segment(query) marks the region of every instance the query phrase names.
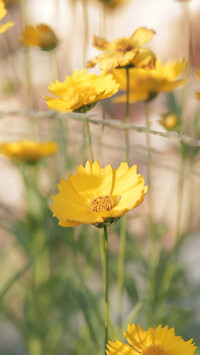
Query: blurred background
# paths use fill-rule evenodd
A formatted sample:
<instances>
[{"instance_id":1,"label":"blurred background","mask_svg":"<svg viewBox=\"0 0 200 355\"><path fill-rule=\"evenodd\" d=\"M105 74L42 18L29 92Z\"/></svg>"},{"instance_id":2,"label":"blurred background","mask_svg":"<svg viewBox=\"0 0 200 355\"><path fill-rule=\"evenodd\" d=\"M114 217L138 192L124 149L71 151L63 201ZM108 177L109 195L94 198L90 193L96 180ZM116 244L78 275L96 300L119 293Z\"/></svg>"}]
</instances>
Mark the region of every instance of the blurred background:
<instances>
[{"instance_id":1,"label":"blurred background","mask_svg":"<svg viewBox=\"0 0 200 355\"><path fill-rule=\"evenodd\" d=\"M149 206L147 200L128 216L122 320L118 320L118 257L120 253L120 222L110 227L109 245L110 255L111 294L110 339L123 338L123 331L128 322L139 322L145 327L167 324L186 340L192 337L199 346L200 318L200 233L199 170L200 108L195 93L200 87L196 73L200 66L200 1L150 0L105 1L101 0L6 0L8 13L2 22L14 21L16 25L0 36L0 143L29 139L40 141L55 141L59 146L58 152L35 165L21 165L1 155L0 160L0 262L1 271L0 286L0 355L42 355L85 354L91 351L101 355L103 332L103 275L101 250L102 236L93 226L83 226L72 228L61 228L50 211L51 195L57 193L57 183L69 173L75 173L76 167L90 159L87 135L84 122L79 116L58 114L48 111L44 97L49 94L48 87L53 80L63 80L76 69L81 70L88 60L100 53L92 45L94 35L104 37L109 41L119 37L129 37L139 27L153 28L157 32L148 46L163 62L185 58L188 64L187 68L188 82L184 87L172 93L161 93L150 105L150 116L151 128L162 134L151 135L153 216L156 239L154 243L149 237L148 222ZM125 158L125 130L90 123L95 158L104 166L109 163L116 169ZM25 25L47 24L54 32L59 43L53 51L45 51L36 46L24 46L21 40ZM136 162L139 171L146 179L148 160L145 131L130 130L130 165ZM114 103L111 97L105 100L104 108L100 101L88 115L97 120L105 119L124 122L125 104ZM181 143L178 135L168 137L167 130L158 122L167 111L176 113L179 108L185 121L183 133L190 137L188 144ZM131 105L131 122L138 127L145 127L145 109L143 101ZM97 68L87 70L97 74L101 71ZM192 142L196 138L197 146Z\"/></svg>"}]
</instances>

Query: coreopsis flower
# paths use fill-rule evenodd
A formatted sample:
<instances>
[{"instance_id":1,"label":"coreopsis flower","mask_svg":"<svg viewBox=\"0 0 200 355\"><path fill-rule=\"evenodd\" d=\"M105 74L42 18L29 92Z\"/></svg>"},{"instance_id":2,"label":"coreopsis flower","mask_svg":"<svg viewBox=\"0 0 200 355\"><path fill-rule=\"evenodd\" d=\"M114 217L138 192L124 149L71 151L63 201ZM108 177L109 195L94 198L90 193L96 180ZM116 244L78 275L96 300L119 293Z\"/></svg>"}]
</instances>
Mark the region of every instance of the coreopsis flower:
<instances>
[{"instance_id":1,"label":"coreopsis flower","mask_svg":"<svg viewBox=\"0 0 200 355\"><path fill-rule=\"evenodd\" d=\"M159 121L160 124L169 131L172 130L176 129L179 124L179 120L177 116L173 113L170 113L162 115L162 119L160 120Z\"/></svg>"},{"instance_id":2,"label":"coreopsis flower","mask_svg":"<svg viewBox=\"0 0 200 355\"><path fill-rule=\"evenodd\" d=\"M0 20L1 20L6 16L7 12L6 7L5 9L5 4L3 0L0 0ZM3 33L7 31L7 29L13 26L14 26L14 22L8 22L6 23L5 23L1 25L0 26L0 33Z\"/></svg>"},{"instance_id":3,"label":"coreopsis flower","mask_svg":"<svg viewBox=\"0 0 200 355\"><path fill-rule=\"evenodd\" d=\"M80 73L76 70L73 72L72 77L67 76L64 82L57 81L52 83L48 88L51 93L58 98L50 97L46 96L47 104L48 108L54 110L64 112L69 112L73 111L80 112L85 112L93 108L97 101L102 100L109 97L113 95L118 91L119 86L120 85L116 83L111 74L108 75L104 73L102 73L98 76L92 73L88 74L84 68Z\"/></svg>"},{"instance_id":4,"label":"coreopsis flower","mask_svg":"<svg viewBox=\"0 0 200 355\"><path fill-rule=\"evenodd\" d=\"M146 48L142 48L141 46L149 42L152 38L155 33L154 30L141 27L136 30L130 37L125 37L114 40L110 42L103 38L97 37L95 36L93 40L93 46L104 52L91 60L87 62L87 67L94 67L98 63L101 70L108 72L111 72L115 68L120 67L129 67L134 66L142 68L150 68L154 67L155 62L156 58L154 53L150 50Z\"/></svg>"},{"instance_id":5,"label":"coreopsis flower","mask_svg":"<svg viewBox=\"0 0 200 355\"><path fill-rule=\"evenodd\" d=\"M146 101L156 96L160 92L168 92L172 91L176 88L182 86L187 82L187 78L178 78L183 75L186 67L186 63L184 59L176 62L173 61L163 64L158 60L156 60L155 68L148 70L144 69L132 68L129 71L130 80L129 78L130 91L129 100L133 103L139 101ZM126 91L127 87L127 77L125 69L118 70L114 70L113 75L116 80L120 85L120 90ZM123 96L118 96L115 100L115 102L126 102L126 95L121 95Z\"/></svg>"},{"instance_id":6,"label":"coreopsis flower","mask_svg":"<svg viewBox=\"0 0 200 355\"><path fill-rule=\"evenodd\" d=\"M53 50L58 44L58 40L55 34L51 28L47 25L44 24L40 24L36 26L27 26L23 32L22 35L21 41L23 45L27 47L36 46L45 51Z\"/></svg>"},{"instance_id":7,"label":"coreopsis flower","mask_svg":"<svg viewBox=\"0 0 200 355\"><path fill-rule=\"evenodd\" d=\"M129 168L128 163L121 163L118 169L113 169L110 164L102 168L97 160L92 164L88 160L84 168L81 164L77 169L76 175L67 174L67 180L62 179L58 187L59 193L53 197L53 204L50 206L54 214L59 220L59 224L64 227L69 227L84 224L91 224L96 225L99 229L116 221L128 211L139 205L142 201L147 190L143 176L137 173L137 166L135 165Z\"/></svg>"},{"instance_id":8,"label":"coreopsis flower","mask_svg":"<svg viewBox=\"0 0 200 355\"><path fill-rule=\"evenodd\" d=\"M58 150L58 145L54 142L43 142L43 143L35 141L29 140L21 140L23 141L12 142L8 143L8 142L1 143L0 148L0 153L4 155L13 160L15 160L23 162L27 162L31 163L36 162L42 158L53 154Z\"/></svg>"},{"instance_id":9,"label":"coreopsis flower","mask_svg":"<svg viewBox=\"0 0 200 355\"><path fill-rule=\"evenodd\" d=\"M106 351L107 355L178 355L195 355L196 346L193 343L193 338L186 342L179 336L175 336L175 332L174 328L169 329L166 325L163 329L160 324L156 329L150 328L145 332L140 325L136 326L134 323L133 325L129 324L127 330L124 334L128 342L128 344L118 340L115 342L111 342L107 345L108 349Z\"/></svg>"}]
</instances>

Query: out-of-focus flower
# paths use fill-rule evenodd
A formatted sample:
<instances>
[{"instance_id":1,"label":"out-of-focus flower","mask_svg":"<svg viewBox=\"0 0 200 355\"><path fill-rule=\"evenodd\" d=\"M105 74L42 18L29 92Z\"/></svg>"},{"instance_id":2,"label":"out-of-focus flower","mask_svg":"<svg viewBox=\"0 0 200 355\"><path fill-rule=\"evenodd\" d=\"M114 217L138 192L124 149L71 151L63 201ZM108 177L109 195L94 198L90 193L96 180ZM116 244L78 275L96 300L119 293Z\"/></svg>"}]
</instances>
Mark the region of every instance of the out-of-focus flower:
<instances>
[{"instance_id":1,"label":"out-of-focus flower","mask_svg":"<svg viewBox=\"0 0 200 355\"><path fill-rule=\"evenodd\" d=\"M111 74L102 73L98 76L92 73L88 74L84 68L80 73L76 70L73 72L72 77L67 76L64 82L57 81L52 83L48 88L51 93L59 98L46 97L48 109L49 108L57 111L66 112L76 111L81 112L85 112L93 108L97 101L102 100L109 97L113 95L118 91L119 86L120 85L116 83Z\"/></svg>"},{"instance_id":2,"label":"out-of-focus flower","mask_svg":"<svg viewBox=\"0 0 200 355\"><path fill-rule=\"evenodd\" d=\"M155 33L154 30L141 27L136 30L130 37L126 37L117 39L110 42L103 38L97 37L95 36L93 40L93 46L100 50L104 52L91 60L87 62L87 67L94 67L98 63L101 70L108 72L112 71L114 68L119 67L135 66L141 68L150 68L154 67L155 62L156 58L154 53L150 50L146 48L141 48L141 46L149 42L152 38Z\"/></svg>"},{"instance_id":3,"label":"out-of-focus flower","mask_svg":"<svg viewBox=\"0 0 200 355\"><path fill-rule=\"evenodd\" d=\"M3 0L0 0L0 20L1 20L6 16L7 12L6 8L5 7L5 2L4 4ZM0 33L3 33L7 31L7 29L13 26L14 26L14 22L7 22L7 23L0 25Z\"/></svg>"},{"instance_id":4,"label":"out-of-focus flower","mask_svg":"<svg viewBox=\"0 0 200 355\"><path fill-rule=\"evenodd\" d=\"M50 206L54 214L59 220L59 224L64 227L69 227L81 224L93 224L100 228L106 225L113 223L127 212L140 204L143 200L144 195L147 191L143 176L137 174L137 166L133 165L130 169L127 163L121 163L118 169L112 169L110 164L102 168L97 160L92 165L88 160L84 168L81 164L77 169L76 175L68 174L67 180L62 179L58 187L60 193L53 197L53 204Z\"/></svg>"},{"instance_id":5,"label":"out-of-focus flower","mask_svg":"<svg viewBox=\"0 0 200 355\"><path fill-rule=\"evenodd\" d=\"M9 142L1 143L0 148L0 153L4 155L13 160L16 160L24 162L31 162L29 163L35 162L39 160L44 157L54 154L58 149L57 143L53 142L43 142L43 143L35 141L29 140L21 140L23 141L13 142Z\"/></svg>"},{"instance_id":6,"label":"out-of-focus flower","mask_svg":"<svg viewBox=\"0 0 200 355\"><path fill-rule=\"evenodd\" d=\"M34 27L35 26L27 26L23 32L22 35L21 41L24 46L28 47L32 46L36 46L45 51L49 51L52 50L57 47L58 43L58 40L55 34L52 29L48 26L44 24L41 24Z\"/></svg>"},{"instance_id":7,"label":"out-of-focus flower","mask_svg":"<svg viewBox=\"0 0 200 355\"><path fill-rule=\"evenodd\" d=\"M174 130L179 125L179 121L177 116L173 113L170 113L162 115L162 119L160 120L159 121L160 124L169 131L172 130Z\"/></svg>"},{"instance_id":8,"label":"out-of-focus flower","mask_svg":"<svg viewBox=\"0 0 200 355\"><path fill-rule=\"evenodd\" d=\"M163 329L160 324L156 329L150 328L145 332L140 325L136 326L134 323L133 325L129 324L127 331L123 332L129 344L123 342L118 340L115 342L109 342L108 349L106 351L107 355L175 355L180 354L195 355L196 346L192 343L193 339L185 342L180 336L175 336L175 332L174 328L169 329L166 325Z\"/></svg>"},{"instance_id":9,"label":"out-of-focus flower","mask_svg":"<svg viewBox=\"0 0 200 355\"><path fill-rule=\"evenodd\" d=\"M129 0L98 0L103 3L103 4L107 9L112 10L118 8L120 6L125 4L126 2L127 4Z\"/></svg>"},{"instance_id":10,"label":"out-of-focus flower","mask_svg":"<svg viewBox=\"0 0 200 355\"><path fill-rule=\"evenodd\" d=\"M196 97L199 101L200 99L200 92L197 92L196 95ZM197 76L200 81L200 70L197 71Z\"/></svg>"},{"instance_id":11,"label":"out-of-focus flower","mask_svg":"<svg viewBox=\"0 0 200 355\"><path fill-rule=\"evenodd\" d=\"M175 62L171 61L164 65L157 59L154 69L148 70L144 69L132 68L129 70L130 80L130 91L129 100L133 103L139 101L145 101L150 99L156 96L160 92L168 92L172 91L176 88L182 86L187 82L187 78L178 79L182 74L183 76L186 66L186 62L183 60ZM120 90L126 91L127 85L127 77L125 69L118 69L113 71L113 75L116 80L120 85ZM114 102L126 102L126 95L121 95L116 98Z\"/></svg>"}]
</instances>

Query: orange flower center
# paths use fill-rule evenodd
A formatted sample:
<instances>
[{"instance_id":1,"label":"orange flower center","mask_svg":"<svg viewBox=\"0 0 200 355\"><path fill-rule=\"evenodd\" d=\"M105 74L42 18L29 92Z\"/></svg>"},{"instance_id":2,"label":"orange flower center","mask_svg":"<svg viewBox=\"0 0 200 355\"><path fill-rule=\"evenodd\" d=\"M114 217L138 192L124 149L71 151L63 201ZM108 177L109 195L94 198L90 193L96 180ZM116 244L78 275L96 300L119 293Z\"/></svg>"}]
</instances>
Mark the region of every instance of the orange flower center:
<instances>
[{"instance_id":1,"label":"orange flower center","mask_svg":"<svg viewBox=\"0 0 200 355\"><path fill-rule=\"evenodd\" d=\"M149 345L149 346L143 349L141 353L141 355L167 355L159 346L155 345Z\"/></svg>"},{"instance_id":2,"label":"orange flower center","mask_svg":"<svg viewBox=\"0 0 200 355\"><path fill-rule=\"evenodd\" d=\"M99 212L103 210L104 211L111 211L113 207L117 204L117 201L115 196L105 195L107 196L100 196L96 198L93 199L89 204L89 210L93 212Z\"/></svg>"}]
</instances>

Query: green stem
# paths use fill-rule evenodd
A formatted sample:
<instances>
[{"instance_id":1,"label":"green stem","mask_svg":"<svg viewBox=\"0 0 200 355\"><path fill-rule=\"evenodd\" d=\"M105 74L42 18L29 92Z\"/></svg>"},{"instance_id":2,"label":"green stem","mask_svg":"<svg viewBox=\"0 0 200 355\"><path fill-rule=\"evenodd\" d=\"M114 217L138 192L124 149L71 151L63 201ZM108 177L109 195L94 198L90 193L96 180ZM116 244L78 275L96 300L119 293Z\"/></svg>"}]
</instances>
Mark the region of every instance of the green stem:
<instances>
[{"instance_id":1,"label":"green stem","mask_svg":"<svg viewBox=\"0 0 200 355\"><path fill-rule=\"evenodd\" d=\"M122 305L124 286L124 262L125 258L126 240L126 230L127 218L126 216L122 218L121 217L120 232L120 245L119 252L118 271L118 281L119 293L118 312L118 323L119 331L122 325Z\"/></svg>"},{"instance_id":2,"label":"green stem","mask_svg":"<svg viewBox=\"0 0 200 355\"><path fill-rule=\"evenodd\" d=\"M106 346L108 341L108 322L109 304L109 270L108 251L108 240L107 227L104 227L104 244L105 262L105 336L104 351L105 349L106 350ZM105 355L106 355L106 351L105 352Z\"/></svg>"},{"instance_id":3,"label":"green stem","mask_svg":"<svg viewBox=\"0 0 200 355\"><path fill-rule=\"evenodd\" d=\"M185 163L183 147L182 142L181 145L181 164L180 168L178 185L177 198L177 208L176 223L175 246L176 248L179 242L180 242L181 232L181 227L180 229L181 223L182 210L183 202L183 198L184 180L184 169Z\"/></svg>"},{"instance_id":4,"label":"green stem","mask_svg":"<svg viewBox=\"0 0 200 355\"><path fill-rule=\"evenodd\" d=\"M152 219L153 209L152 190L152 158L151 145L150 134L148 133L146 134L147 152L147 173L148 193L148 199L149 209L148 213L149 219L150 236L153 241L154 243L155 241L155 233L153 223L153 217ZM149 104L147 103L145 103L145 112L146 126L149 130L150 129L149 110Z\"/></svg>"},{"instance_id":5,"label":"green stem","mask_svg":"<svg viewBox=\"0 0 200 355\"><path fill-rule=\"evenodd\" d=\"M91 158L93 164L94 161L94 157L92 143L92 137L89 123L88 119L85 120L86 124L86 126L88 137L89 143L89 147Z\"/></svg>"},{"instance_id":6,"label":"green stem","mask_svg":"<svg viewBox=\"0 0 200 355\"><path fill-rule=\"evenodd\" d=\"M128 125L130 122L130 102L129 98L130 92L130 82L129 73L129 69L130 68L126 67L126 71L127 85L126 102L126 117L125 121ZM126 160L128 163L129 159L129 130L127 127L126 132Z\"/></svg>"}]
</instances>

